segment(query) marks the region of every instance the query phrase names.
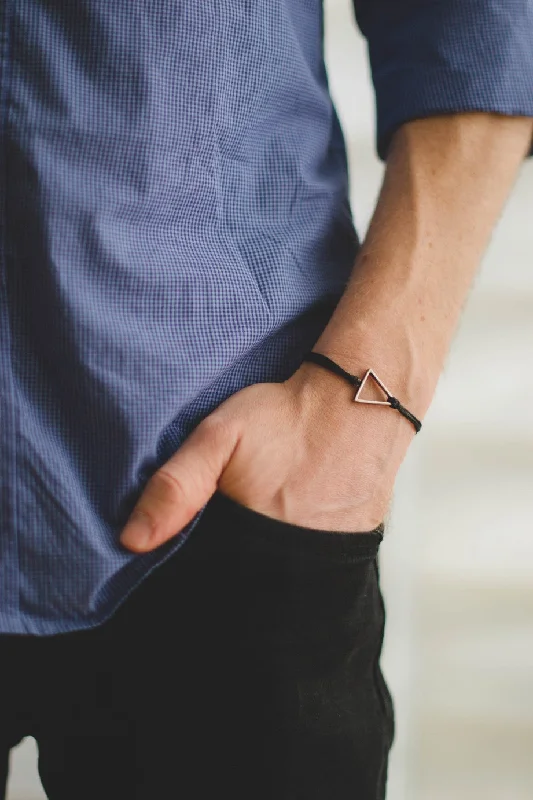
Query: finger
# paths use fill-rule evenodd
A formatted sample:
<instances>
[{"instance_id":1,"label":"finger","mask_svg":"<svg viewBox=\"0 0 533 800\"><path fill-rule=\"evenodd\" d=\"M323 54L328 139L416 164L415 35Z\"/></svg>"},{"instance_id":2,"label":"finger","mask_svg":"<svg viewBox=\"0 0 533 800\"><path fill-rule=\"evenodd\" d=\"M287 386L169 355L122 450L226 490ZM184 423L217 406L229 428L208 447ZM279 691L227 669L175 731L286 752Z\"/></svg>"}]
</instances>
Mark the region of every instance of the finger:
<instances>
[{"instance_id":1,"label":"finger","mask_svg":"<svg viewBox=\"0 0 533 800\"><path fill-rule=\"evenodd\" d=\"M138 500L120 537L122 545L135 552L149 552L180 532L192 519L214 493L220 476L237 445L238 437L235 427L221 421L214 413L202 421L187 438L178 450L148 481L141 496Z\"/></svg>"}]
</instances>

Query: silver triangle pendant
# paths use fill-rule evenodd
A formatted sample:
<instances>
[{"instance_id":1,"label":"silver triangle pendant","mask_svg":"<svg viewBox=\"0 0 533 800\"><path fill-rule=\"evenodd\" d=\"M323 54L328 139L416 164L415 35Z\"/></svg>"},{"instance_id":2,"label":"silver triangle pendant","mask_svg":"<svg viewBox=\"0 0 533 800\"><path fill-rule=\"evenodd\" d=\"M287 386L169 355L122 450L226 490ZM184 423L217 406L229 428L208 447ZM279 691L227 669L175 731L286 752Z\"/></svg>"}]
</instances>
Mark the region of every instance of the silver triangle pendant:
<instances>
[{"instance_id":1,"label":"silver triangle pendant","mask_svg":"<svg viewBox=\"0 0 533 800\"><path fill-rule=\"evenodd\" d=\"M383 383L378 377L372 369L368 369L360 385L354 398L354 402L369 404L390 405L388 400L381 401L377 400L365 400L360 397L366 382L369 377L371 376L389 397L391 394Z\"/></svg>"}]
</instances>

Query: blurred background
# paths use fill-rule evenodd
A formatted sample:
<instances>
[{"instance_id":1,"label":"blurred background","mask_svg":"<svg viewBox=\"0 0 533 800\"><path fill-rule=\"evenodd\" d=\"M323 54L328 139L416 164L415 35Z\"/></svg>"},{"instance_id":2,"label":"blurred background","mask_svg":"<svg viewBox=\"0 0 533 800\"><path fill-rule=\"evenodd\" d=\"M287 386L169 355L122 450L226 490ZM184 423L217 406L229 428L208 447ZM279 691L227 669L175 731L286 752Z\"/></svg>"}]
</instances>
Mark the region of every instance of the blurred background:
<instances>
[{"instance_id":1,"label":"blurred background","mask_svg":"<svg viewBox=\"0 0 533 800\"><path fill-rule=\"evenodd\" d=\"M382 547L382 577L388 617L383 668L396 702L397 738L391 757L388 800L533 800L533 193L533 160L526 162L469 296L454 343L421 435L414 440L399 476L387 535ZM347 141L352 183L352 204L359 235L365 234L384 170L374 151L374 103L365 45L352 17L351 0L326 0L326 55L331 86ZM43 800L37 773L35 743L28 738L13 753L8 800Z\"/></svg>"}]
</instances>

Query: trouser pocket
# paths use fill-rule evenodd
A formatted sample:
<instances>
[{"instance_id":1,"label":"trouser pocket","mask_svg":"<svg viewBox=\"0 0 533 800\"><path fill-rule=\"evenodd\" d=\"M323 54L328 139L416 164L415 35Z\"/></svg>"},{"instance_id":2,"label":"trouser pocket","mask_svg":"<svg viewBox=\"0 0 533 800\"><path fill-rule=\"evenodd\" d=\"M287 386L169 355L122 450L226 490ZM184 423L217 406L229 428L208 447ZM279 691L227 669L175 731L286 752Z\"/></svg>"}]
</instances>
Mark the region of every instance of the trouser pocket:
<instances>
[{"instance_id":1,"label":"trouser pocket","mask_svg":"<svg viewBox=\"0 0 533 800\"><path fill-rule=\"evenodd\" d=\"M379 667L385 617L377 567L378 550L383 534L383 525L368 533L343 533L304 528L267 517L217 492L209 504L205 525L206 559L214 566L213 582L218 584L220 623L246 671L239 672L246 707L233 712L250 734L248 760L270 780L269 797L308 800L315 798L373 800L384 798L388 755L393 735L393 711L389 693ZM265 757L260 764L256 761L262 751Z\"/></svg>"}]
</instances>

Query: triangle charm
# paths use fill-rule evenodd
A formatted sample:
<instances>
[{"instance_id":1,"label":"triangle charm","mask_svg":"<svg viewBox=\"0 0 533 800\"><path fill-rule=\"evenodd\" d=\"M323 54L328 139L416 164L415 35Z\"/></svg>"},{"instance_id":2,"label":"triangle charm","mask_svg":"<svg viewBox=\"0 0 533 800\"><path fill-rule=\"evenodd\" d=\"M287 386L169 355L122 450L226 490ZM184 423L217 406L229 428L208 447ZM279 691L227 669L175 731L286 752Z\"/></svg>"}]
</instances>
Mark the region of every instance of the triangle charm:
<instances>
[{"instance_id":1,"label":"triangle charm","mask_svg":"<svg viewBox=\"0 0 533 800\"><path fill-rule=\"evenodd\" d=\"M372 370L368 369L354 398L354 402L369 404L390 405L388 400L379 401L381 400L365 400L360 397L366 382L370 375L381 388L389 398L391 394L382 382Z\"/></svg>"}]
</instances>

